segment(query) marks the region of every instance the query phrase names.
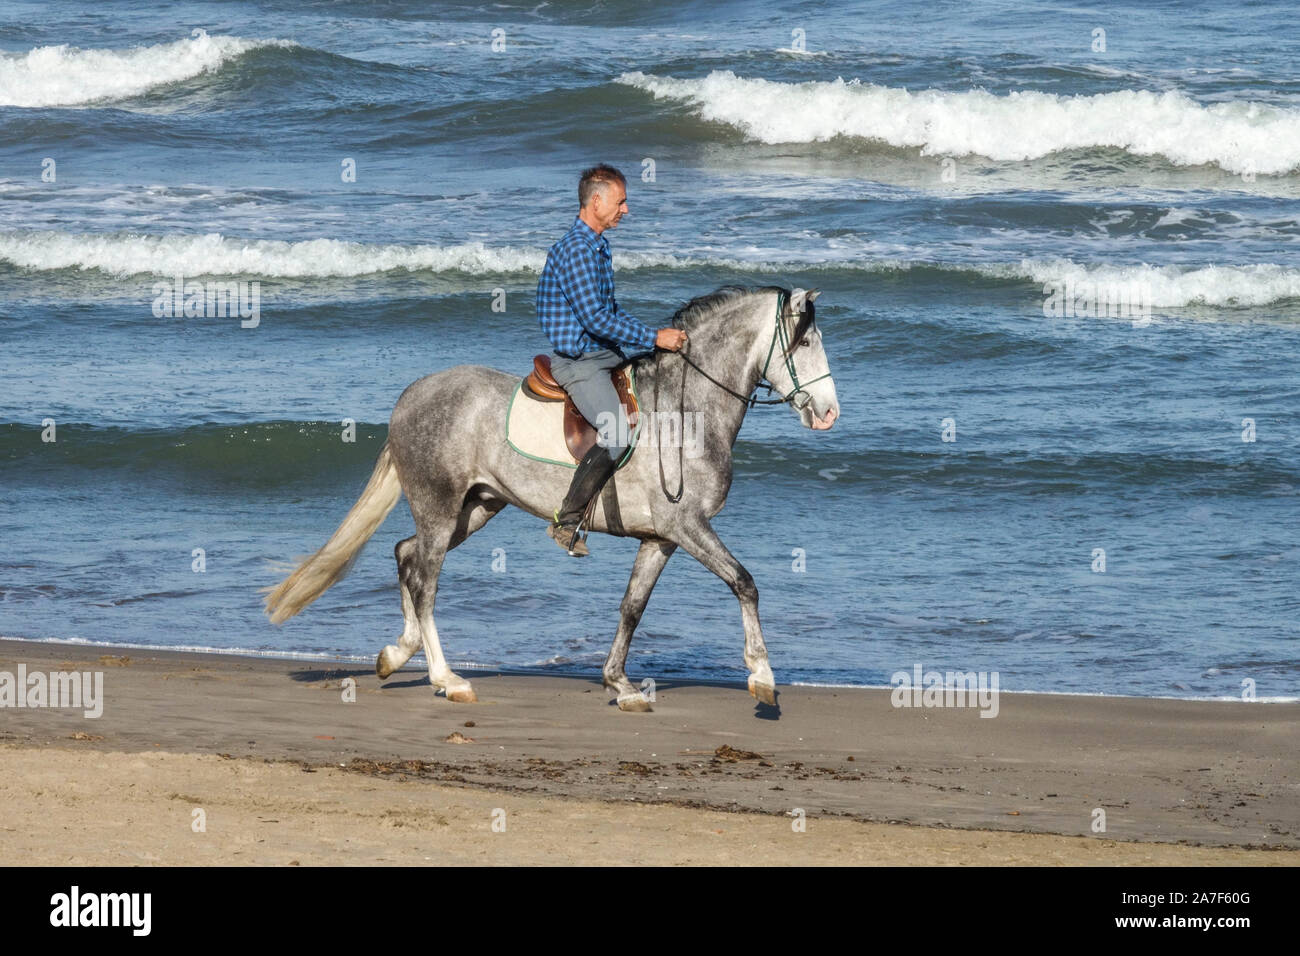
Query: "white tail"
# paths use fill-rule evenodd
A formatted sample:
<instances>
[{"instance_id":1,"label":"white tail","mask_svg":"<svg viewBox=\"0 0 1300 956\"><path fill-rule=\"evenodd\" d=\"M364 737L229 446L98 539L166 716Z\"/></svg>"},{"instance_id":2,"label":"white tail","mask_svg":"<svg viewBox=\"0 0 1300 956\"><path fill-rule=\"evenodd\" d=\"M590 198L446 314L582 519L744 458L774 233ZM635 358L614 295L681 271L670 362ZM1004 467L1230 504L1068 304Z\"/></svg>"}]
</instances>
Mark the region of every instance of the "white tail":
<instances>
[{"instance_id":1,"label":"white tail","mask_svg":"<svg viewBox=\"0 0 1300 956\"><path fill-rule=\"evenodd\" d=\"M278 625L302 611L330 587L346 575L364 545L379 527L401 497L402 488L386 441L371 476L363 492L329 540L315 553L301 562L293 572L278 585L261 589L270 592L265 599L265 609L272 623Z\"/></svg>"}]
</instances>

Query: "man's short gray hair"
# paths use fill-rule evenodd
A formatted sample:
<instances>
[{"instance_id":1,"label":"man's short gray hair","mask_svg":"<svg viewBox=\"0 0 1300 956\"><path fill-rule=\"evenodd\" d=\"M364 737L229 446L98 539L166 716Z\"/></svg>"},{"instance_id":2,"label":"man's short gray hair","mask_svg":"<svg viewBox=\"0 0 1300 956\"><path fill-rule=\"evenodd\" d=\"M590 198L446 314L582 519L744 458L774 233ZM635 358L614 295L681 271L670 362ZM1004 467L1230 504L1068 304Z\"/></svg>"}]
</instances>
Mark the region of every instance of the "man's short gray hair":
<instances>
[{"instance_id":1,"label":"man's short gray hair","mask_svg":"<svg viewBox=\"0 0 1300 956\"><path fill-rule=\"evenodd\" d=\"M584 170L581 176L578 190L580 207L585 209L596 190L610 183L617 183L626 186L626 178L618 169L610 165L602 163Z\"/></svg>"}]
</instances>

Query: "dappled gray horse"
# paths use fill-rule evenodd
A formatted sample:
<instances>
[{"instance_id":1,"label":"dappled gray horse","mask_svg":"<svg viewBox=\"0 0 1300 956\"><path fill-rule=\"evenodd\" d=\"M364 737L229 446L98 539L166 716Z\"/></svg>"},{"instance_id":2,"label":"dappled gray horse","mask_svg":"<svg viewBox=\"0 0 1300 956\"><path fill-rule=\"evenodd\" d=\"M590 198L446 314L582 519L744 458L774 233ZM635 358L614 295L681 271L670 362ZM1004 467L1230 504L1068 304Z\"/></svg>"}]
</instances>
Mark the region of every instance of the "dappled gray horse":
<instances>
[{"instance_id":1,"label":"dappled gray horse","mask_svg":"<svg viewBox=\"0 0 1300 956\"><path fill-rule=\"evenodd\" d=\"M621 607L620 623L603 669L604 685L617 693L620 709L649 710L649 702L624 673L630 642L654 587L671 554L680 546L728 584L741 605L749 692L764 703L775 704L775 682L759 623L758 594L753 578L718 538L709 521L723 506L732 482L732 448L755 389L764 379L782 397L771 404L789 403L807 428L830 429L840 412L813 306L817 291L727 287L693 300L674 315L673 324L690 334L686 353L656 352L633 361L641 414L653 422L684 413L699 425L691 456L674 447L641 445L610 481L600 499L616 496L617 508L596 507L589 529L642 540ZM423 645L431 684L454 702L474 702L472 684L448 668L433 617L440 570L446 555L510 503L548 521L568 486L571 470L521 455L506 440L506 409L521 376L479 366L458 366L414 381L401 395L392 414L387 439L366 488L331 538L268 594L264 604L272 622L278 624L300 612L346 573L360 551L405 491L417 532L395 546L405 627L397 643L384 647L377 659L377 675L387 679Z\"/></svg>"}]
</instances>

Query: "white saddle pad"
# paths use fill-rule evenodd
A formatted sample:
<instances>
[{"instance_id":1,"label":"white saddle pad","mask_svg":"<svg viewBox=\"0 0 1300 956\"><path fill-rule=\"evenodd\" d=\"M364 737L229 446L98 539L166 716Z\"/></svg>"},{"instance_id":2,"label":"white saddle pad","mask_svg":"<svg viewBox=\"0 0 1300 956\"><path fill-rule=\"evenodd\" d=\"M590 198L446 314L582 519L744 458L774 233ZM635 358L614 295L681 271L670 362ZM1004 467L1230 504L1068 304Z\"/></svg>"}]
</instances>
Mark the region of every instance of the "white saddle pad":
<instances>
[{"instance_id":1,"label":"white saddle pad","mask_svg":"<svg viewBox=\"0 0 1300 956\"><path fill-rule=\"evenodd\" d=\"M522 379L512 394L507 413L507 441L515 451L531 459L575 469L578 463L569 452L563 435L563 401L541 401L531 397L525 390ZM623 467L631 457L641 425L639 419L629 435L629 450L618 466ZM634 396L639 400L635 387L635 376L629 368L625 369Z\"/></svg>"}]
</instances>

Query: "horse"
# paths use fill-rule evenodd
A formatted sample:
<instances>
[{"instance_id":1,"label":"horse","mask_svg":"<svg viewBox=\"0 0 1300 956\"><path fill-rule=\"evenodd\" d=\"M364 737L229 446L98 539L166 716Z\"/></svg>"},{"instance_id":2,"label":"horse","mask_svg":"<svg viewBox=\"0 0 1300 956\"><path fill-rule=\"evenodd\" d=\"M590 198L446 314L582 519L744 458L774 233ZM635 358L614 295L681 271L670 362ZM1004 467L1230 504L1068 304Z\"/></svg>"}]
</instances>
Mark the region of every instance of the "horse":
<instances>
[{"instance_id":1,"label":"horse","mask_svg":"<svg viewBox=\"0 0 1300 956\"><path fill-rule=\"evenodd\" d=\"M756 581L719 538L709 522L723 507L732 483L732 448L746 412L755 404L789 404L806 428L829 430L841 414L813 304L818 290L728 286L684 304L670 321L689 333L683 352L657 351L631 359L643 417L693 414L699 431L690 456L677 449L638 447L606 485L589 517L588 531L640 538L612 646L603 667L602 678L623 711L649 711L651 701L626 677L625 666L630 644L652 591L669 558L679 546L725 582L739 602L745 638L743 655L750 694L763 704L776 706L776 686L759 620ZM521 455L506 440L506 408L522 376L482 366L461 365L425 376L405 388L392 411L387 438L366 486L331 538L280 583L263 589L267 616L277 625L299 613L347 573L361 550L405 492L417 532L394 547L405 627L399 638L379 652L375 669L381 681L400 669L422 645L432 687L454 703L477 701L472 684L449 668L433 618L439 575L446 555L510 504L548 521L567 490L572 470ZM759 400L755 391L762 382L782 398Z\"/></svg>"}]
</instances>

